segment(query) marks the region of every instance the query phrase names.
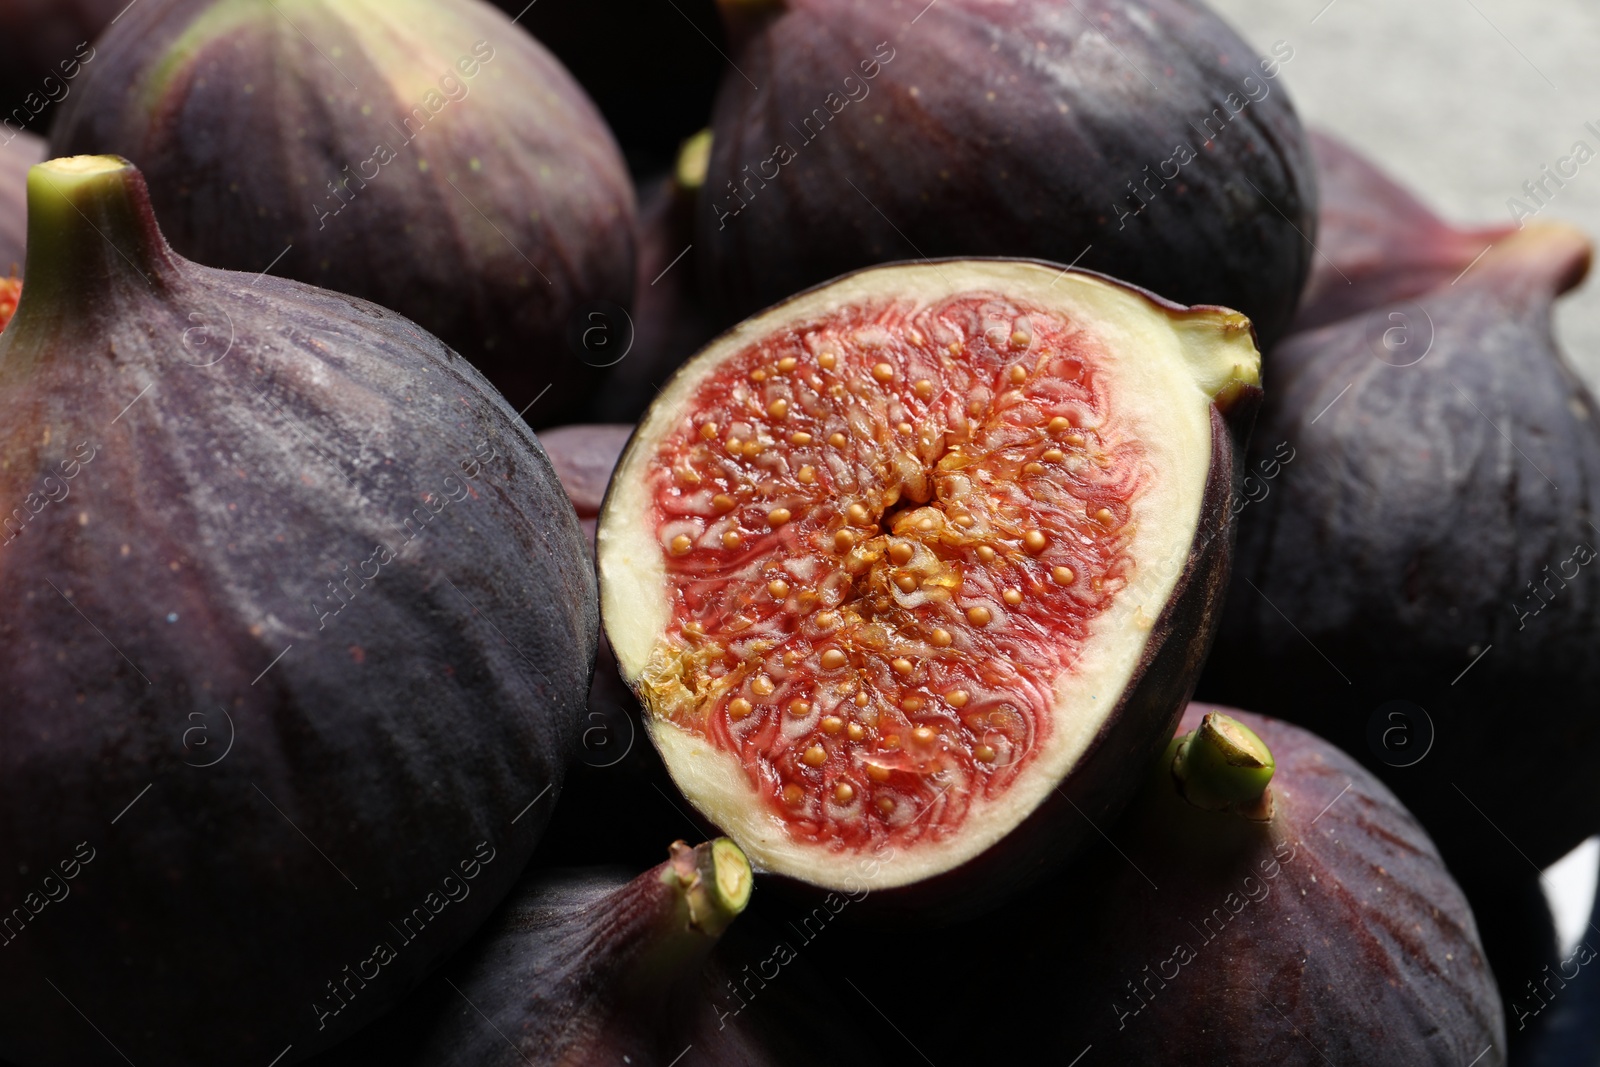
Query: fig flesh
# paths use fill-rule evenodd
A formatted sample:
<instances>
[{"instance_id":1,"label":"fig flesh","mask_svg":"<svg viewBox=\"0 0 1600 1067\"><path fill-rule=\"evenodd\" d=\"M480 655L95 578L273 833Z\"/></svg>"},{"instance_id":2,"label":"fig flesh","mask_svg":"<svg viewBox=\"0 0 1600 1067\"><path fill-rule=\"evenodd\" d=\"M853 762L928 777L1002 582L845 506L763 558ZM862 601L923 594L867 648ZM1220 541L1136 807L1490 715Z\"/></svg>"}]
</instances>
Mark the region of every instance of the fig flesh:
<instances>
[{"instance_id":1,"label":"fig flesh","mask_svg":"<svg viewBox=\"0 0 1600 1067\"><path fill-rule=\"evenodd\" d=\"M1379 307L1414 298L1461 275L1486 248L1515 230L1509 226L1456 229L1354 148L1322 130L1310 130L1308 139L1316 165L1320 200L1317 249L1292 330L1308 330Z\"/></svg>"},{"instance_id":2,"label":"fig flesh","mask_svg":"<svg viewBox=\"0 0 1600 1067\"><path fill-rule=\"evenodd\" d=\"M607 867L531 872L467 950L407 1001L400 1014L318 1061L319 1067L578 1067L629 1064L639 1067L746 1067L877 1062L842 1041L850 1026L818 1040L810 1016L833 1007L794 989L800 976L786 974L736 1008L715 1006L729 1000L733 977L754 942L729 945L725 939L752 920L739 919L750 898L754 875L738 847L724 837L690 849L682 840L673 845L669 861L632 878Z\"/></svg>"},{"instance_id":3,"label":"fig flesh","mask_svg":"<svg viewBox=\"0 0 1600 1067\"><path fill-rule=\"evenodd\" d=\"M824 889L909 887L901 903L981 908L1069 849L1131 792L1124 766L1153 758L1181 710L1207 646L1231 547L1226 506L1238 447L1255 406L1259 360L1246 319L1222 308L1183 309L1108 279L1028 261L950 261L872 268L793 298L724 335L684 366L655 401L618 465L599 524L597 546L605 629L623 676L647 707L649 732L683 795L766 870Z\"/></svg>"},{"instance_id":4,"label":"fig flesh","mask_svg":"<svg viewBox=\"0 0 1600 1067\"><path fill-rule=\"evenodd\" d=\"M710 169L699 206L697 250L708 298L720 299L728 322L847 271L911 256L1028 256L1105 272L1179 302L1233 307L1251 318L1265 348L1285 331L1301 292L1316 239L1316 194L1312 160L1279 75L1294 49L1282 41L1273 56L1261 58L1221 20L1195 0L1086 0L1065 6L1050 0L947 0L927 6L832 0L722 0L737 46L717 99Z\"/></svg>"},{"instance_id":5,"label":"fig flesh","mask_svg":"<svg viewBox=\"0 0 1600 1067\"><path fill-rule=\"evenodd\" d=\"M120 158L76 156L31 171L28 279L17 314L0 338L0 589L9 604L0 632L10 651L0 669L5 738L0 747L0 899L27 904L0 917L0 1055L23 1065L296 1063L389 1008L464 941L511 886L539 840L578 738L597 634L596 590L576 518L535 438L475 369L413 324L373 304L292 282L209 269L177 257L160 237L140 173Z\"/></svg>"},{"instance_id":6,"label":"fig flesh","mask_svg":"<svg viewBox=\"0 0 1600 1067\"><path fill-rule=\"evenodd\" d=\"M1150 1067L1271 1067L1358 1063L1368 1067L1443 1067L1505 1063L1505 1020L1469 907L1424 832L1390 792L1341 751L1293 725L1237 711L1191 704L1175 737L1120 822L1105 825L1106 839L1061 878L1041 886L1007 914L1027 917L1027 938L1004 938L985 923L943 931L940 955L925 949L900 962L911 968L935 966L958 979L958 1001L1007 1005L1005 1035L971 1024L939 1027L936 1037L948 1060L1146 1065ZM907 1019L916 995L870 976L862 990L892 1018ZM1227 810L1204 799L1229 783L1256 788L1257 807ZM1185 759L1209 747L1216 758L1210 767L1186 772ZM1252 750L1266 753L1271 785L1261 794L1261 766Z\"/></svg>"},{"instance_id":7,"label":"fig flesh","mask_svg":"<svg viewBox=\"0 0 1600 1067\"><path fill-rule=\"evenodd\" d=\"M51 134L55 152L120 152L146 171L162 225L178 252L201 263L255 274L266 271L375 301L416 321L474 362L511 402L535 425L554 425L581 416L603 376L604 357L578 343L592 313L615 317L633 298L635 210L631 183L612 136L582 90L547 51L491 6L471 0L300 0L290 4L235 0L143 0L108 32Z\"/></svg>"},{"instance_id":8,"label":"fig flesh","mask_svg":"<svg viewBox=\"0 0 1600 1067\"><path fill-rule=\"evenodd\" d=\"M1583 277L1591 257L1588 238L1564 225L1532 224L1499 242L1465 275L1420 297L1291 337L1273 353L1273 383L1256 436L1241 511L1238 573L1200 691L1205 698L1256 708L1306 726L1363 759L1416 813L1468 891L1554 862L1600 828L1600 794L1588 787L1600 748L1600 717L1590 712L1591 695L1600 688L1600 568L1594 567L1600 436L1595 400L1562 358L1551 335L1551 302Z\"/></svg>"}]
</instances>

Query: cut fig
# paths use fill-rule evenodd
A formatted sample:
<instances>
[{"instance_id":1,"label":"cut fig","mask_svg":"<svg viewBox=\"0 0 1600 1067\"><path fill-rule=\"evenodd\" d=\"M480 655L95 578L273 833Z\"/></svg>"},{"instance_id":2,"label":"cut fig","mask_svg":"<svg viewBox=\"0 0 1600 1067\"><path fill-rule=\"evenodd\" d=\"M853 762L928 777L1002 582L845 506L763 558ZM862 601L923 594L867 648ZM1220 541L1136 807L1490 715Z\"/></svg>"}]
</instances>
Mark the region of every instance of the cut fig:
<instances>
[{"instance_id":1,"label":"cut fig","mask_svg":"<svg viewBox=\"0 0 1600 1067\"><path fill-rule=\"evenodd\" d=\"M869 269L793 298L725 334L682 368L651 407L618 466L600 519L597 547L606 630L623 676L649 710L649 732L683 794L766 870L821 887L895 888L949 875L915 895L977 907L1071 846L1127 797L1127 762L1152 758L1170 732L1204 656L1231 546L1228 509L1238 448L1256 405L1259 359L1246 318L1223 308L1184 309L1112 280L1024 260L953 260Z\"/></svg>"},{"instance_id":2,"label":"cut fig","mask_svg":"<svg viewBox=\"0 0 1600 1067\"><path fill-rule=\"evenodd\" d=\"M724 74L712 124L716 136L698 213L696 249L706 294L731 321L847 271L911 256L1026 256L1102 271L1182 303L1229 306L1249 316L1267 349L1287 328L1304 283L1316 240L1316 188L1312 160L1281 74L1295 49L1283 41L1264 59L1198 0L1005 0L946 0L917 4L831 0L718 0L731 27L734 69Z\"/></svg>"},{"instance_id":3,"label":"cut fig","mask_svg":"<svg viewBox=\"0 0 1600 1067\"><path fill-rule=\"evenodd\" d=\"M1510 226L1458 229L1438 217L1432 210L1359 151L1323 130L1310 130L1309 142L1316 166L1320 200L1317 251L1291 330L1307 330L1376 308L1414 298L1461 275L1486 248L1516 229Z\"/></svg>"},{"instance_id":4,"label":"cut fig","mask_svg":"<svg viewBox=\"0 0 1600 1067\"><path fill-rule=\"evenodd\" d=\"M0 642L0 900L18 902L0 924L0 1057L25 1065L296 1063L387 1011L483 923L535 851L578 745L598 626L596 586L576 518L536 438L471 365L410 322L373 304L285 280L213 270L178 257L162 240L139 172L116 157L79 157L40 164L30 173L29 272L17 313L0 341L0 539Z\"/></svg>"},{"instance_id":5,"label":"cut fig","mask_svg":"<svg viewBox=\"0 0 1600 1067\"><path fill-rule=\"evenodd\" d=\"M761 937L732 940L736 932L754 920L740 918L752 896L753 872L737 845L723 837L691 848L680 840L672 846L669 860L633 878L612 869L560 869L529 874L471 945L388 1019L316 1062L317 1067L527 1067L531 1065L630 1065L634 1067L812 1067L817 1064L881 1064L810 973L784 959L784 974L768 971L739 999L740 971L770 960L782 937L757 926Z\"/></svg>"},{"instance_id":6,"label":"cut fig","mask_svg":"<svg viewBox=\"0 0 1600 1067\"><path fill-rule=\"evenodd\" d=\"M503 14L480 0L299 0L293 5L232 0L135 3L99 42L100 55L63 107L50 141L56 154L114 152L133 160L147 174L159 219L177 251L198 262L255 275L264 271L371 300L414 320L472 361L535 427L579 419L602 381L612 350L603 344L632 298L635 263L635 198L621 154L594 105L558 61Z\"/></svg>"},{"instance_id":7,"label":"cut fig","mask_svg":"<svg viewBox=\"0 0 1600 1067\"><path fill-rule=\"evenodd\" d=\"M1272 353L1273 387L1257 431L1240 523L1237 579L1200 689L1205 698L1254 707L1313 729L1366 761L1419 817L1468 891L1555 861L1600 828L1600 792L1590 787L1600 751L1600 718L1590 710L1600 682L1600 566L1595 566L1600 477L1600 409L1551 338L1552 300L1584 277L1592 251L1587 237L1567 226L1532 223L1497 244L1463 275L1408 304L1392 305L1292 337Z\"/></svg>"},{"instance_id":8,"label":"cut fig","mask_svg":"<svg viewBox=\"0 0 1600 1067\"><path fill-rule=\"evenodd\" d=\"M1330 743L1287 723L1229 709L1191 703L1167 752L1144 773L1141 792L1118 822L1065 873L1016 902L1006 913L1027 936L1003 937L983 922L955 927L897 957L900 973L940 973L954 1003L1006 1005L1005 1027L947 1026L939 1031L940 1062L1036 1062L1089 1067L1325 1067L1330 1063L1373 1067L1499 1067L1506 1062L1505 1018L1468 903L1421 827L1385 786ZM890 1017L904 1022L926 1006L916 988L866 967L861 990ZM1219 793L1235 797L1231 805L1212 802Z\"/></svg>"}]
</instances>

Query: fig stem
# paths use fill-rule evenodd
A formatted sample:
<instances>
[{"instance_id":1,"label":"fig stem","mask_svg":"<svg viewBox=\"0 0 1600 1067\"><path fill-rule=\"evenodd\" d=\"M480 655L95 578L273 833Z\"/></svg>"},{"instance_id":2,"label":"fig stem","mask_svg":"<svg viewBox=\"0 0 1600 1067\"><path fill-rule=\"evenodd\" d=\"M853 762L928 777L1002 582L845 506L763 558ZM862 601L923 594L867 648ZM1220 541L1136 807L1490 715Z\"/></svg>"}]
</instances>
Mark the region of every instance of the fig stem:
<instances>
[{"instance_id":1,"label":"fig stem","mask_svg":"<svg viewBox=\"0 0 1600 1067\"><path fill-rule=\"evenodd\" d=\"M683 896L690 927L711 938L719 937L726 928L748 905L753 885L753 874L747 859L735 843L728 838L719 838L693 848L680 841L672 846L670 860L662 875L663 882L671 885L675 881Z\"/></svg>"},{"instance_id":2,"label":"fig stem","mask_svg":"<svg viewBox=\"0 0 1600 1067\"><path fill-rule=\"evenodd\" d=\"M1259 821L1270 819L1272 808L1269 786L1275 770L1275 762L1270 751L1260 737L1238 720L1218 712L1208 712L1198 728L1177 741L1172 763L1172 774L1184 799L1205 810L1226 811Z\"/></svg>"},{"instance_id":3,"label":"fig stem","mask_svg":"<svg viewBox=\"0 0 1600 1067\"><path fill-rule=\"evenodd\" d=\"M78 156L50 160L30 168L27 181L28 218L25 281L15 315L4 336L13 339L57 320L77 319L108 301L116 289L129 284L148 288L165 283L172 275L173 255L157 227L142 175L129 161L115 156Z\"/></svg>"},{"instance_id":4,"label":"fig stem","mask_svg":"<svg viewBox=\"0 0 1600 1067\"><path fill-rule=\"evenodd\" d=\"M713 133L708 127L700 131L683 141L674 167L674 181L679 190L690 193L697 193L705 183L708 172Z\"/></svg>"}]
</instances>

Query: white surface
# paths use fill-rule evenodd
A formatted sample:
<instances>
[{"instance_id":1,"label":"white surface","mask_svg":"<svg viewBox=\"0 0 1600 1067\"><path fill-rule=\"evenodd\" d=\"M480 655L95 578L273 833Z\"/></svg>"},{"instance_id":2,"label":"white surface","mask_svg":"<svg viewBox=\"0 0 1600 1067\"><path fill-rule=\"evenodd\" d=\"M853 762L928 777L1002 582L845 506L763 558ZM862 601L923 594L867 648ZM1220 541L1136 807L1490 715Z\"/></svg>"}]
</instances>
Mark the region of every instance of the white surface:
<instances>
[{"instance_id":1,"label":"white surface","mask_svg":"<svg viewBox=\"0 0 1600 1067\"><path fill-rule=\"evenodd\" d=\"M1600 129L1600 4L1592 0L1333 0L1210 0L1262 55L1281 39L1295 48L1278 81L1288 89L1303 119L1333 132L1369 154L1453 222L1514 222L1507 200L1515 197L1535 207L1521 188L1583 140L1598 154L1549 198L1537 218L1562 218L1600 236L1600 135L1585 128L1587 122ZM1600 858L1600 840L1592 839L1546 871L1542 881L1554 912L1565 955L1586 931ZM1594 276L1557 306L1557 335L1568 358L1593 390L1600 386L1600 284Z\"/></svg>"}]
</instances>

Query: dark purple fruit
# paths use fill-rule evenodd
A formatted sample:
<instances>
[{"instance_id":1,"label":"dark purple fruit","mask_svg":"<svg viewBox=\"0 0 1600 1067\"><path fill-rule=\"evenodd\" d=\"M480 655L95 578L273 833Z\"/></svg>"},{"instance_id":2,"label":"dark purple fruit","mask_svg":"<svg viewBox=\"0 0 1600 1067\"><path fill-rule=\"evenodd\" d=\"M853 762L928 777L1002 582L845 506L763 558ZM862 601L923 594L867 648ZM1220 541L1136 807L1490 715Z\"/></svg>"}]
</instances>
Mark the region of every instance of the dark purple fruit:
<instances>
[{"instance_id":1,"label":"dark purple fruit","mask_svg":"<svg viewBox=\"0 0 1600 1067\"><path fill-rule=\"evenodd\" d=\"M1294 336L1274 351L1272 387L1255 433L1241 507L1237 576L1200 692L1208 699L1259 708L1317 731L1368 763L1417 815L1467 889L1554 861L1600 828L1600 792L1589 787L1600 752L1600 718L1588 709L1600 683L1600 603L1596 487L1600 485L1600 432L1595 401L1561 356L1551 336L1551 302L1583 277L1591 258L1588 238L1566 226L1534 223L1502 240L1463 276L1418 298Z\"/></svg>"},{"instance_id":2,"label":"dark purple fruit","mask_svg":"<svg viewBox=\"0 0 1600 1067\"><path fill-rule=\"evenodd\" d=\"M569 869L531 873L470 947L404 1004L398 1013L319 1062L319 1067L485 1067L630 1064L636 1067L770 1067L881 1062L853 1041L855 1027L838 1024L839 1009L818 992L812 974L769 971L740 994L741 967L766 955L773 945L763 928L741 942L724 940L751 920L737 920L749 901L754 873L738 847L723 837L692 849L679 840L668 861L634 878L611 869Z\"/></svg>"},{"instance_id":3,"label":"dark purple fruit","mask_svg":"<svg viewBox=\"0 0 1600 1067\"><path fill-rule=\"evenodd\" d=\"M1317 239L1318 255L1312 259L1310 275L1291 329L1308 330L1379 307L1411 299L1455 279L1489 246L1514 230L1512 226L1458 229L1445 222L1360 152L1324 131L1311 130L1308 138L1316 165L1320 205Z\"/></svg>"},{"instance_id":4,"label":"dark purple fruit","mask_svg":"<svg viewBox=\"0 0 1600 1067\"><path fill-rule=\"evenodd\" d=\"M955 260L871 268L792 298L723 335L682 367L650 407L617 467L599 522L597 548L606 632L623 676L646 707L648 732L684 797L766 870L822 890L875 888L874 904L974 910L991 905L1070 851L1090 831L1074 807L1104 819L1133 792L1125 769L1157 755L1194 685L1227 580L1235 461L1255 410L1259 360L1246 319L1223 308L1181 308L1111 280L1027 260Z\"/></svg>"},{"instance_id":5,"label":"dark purple fruit","mask_svg":"<svg viewBox=\"0 0 1600 1067\"><path fill-rule=\"evenodd\" d=\"M1106 842L997 919L947 930L897 961L896 975L939 973L946 997L970 1014L917 1027L927 1005L917 990L866 969L861 989L926 1053L938 1049L941 1062L989 1062L1162 1067L1264 1067L1360 1064L1364 1067L1481 1067L1505 1064L1505 1021L1470 908L1420 826L1385 787L1343 753L1305 730L1264 717L1191 703L1165 756L1145 774L1144 790L1119 822L1103 825Z\"/></svg>"},{"instance_id":6,"label":"dark purple fruit","mask_svg":"<svg viewBox=\"0 0 1600 1067\"><path fill-rule=\"evenodd\" d=\"M933 4L860 3L856 0L723 0L737 47L717 99L711 164L699 208L697 249L708 294L732 320L847 271L890 260L947 256L1026 256L1102 271L1187 305L1226 305L1248 315L1266 348L1288 327L1317 239L1314 168L1298 119L1277 76L1295 51L1282 41L1266 60L1195 0L1089 0L1065 6L1052 0L946 0Z\"/></svg>"},{"instance_id":7,"label":"dark purple fruit","mask_svg":"<svg viewBox=\"0 0 1600 1067\"><path fill-rule=\"evenodd\" d=\"M144 0L108 32L51 136L56 152L119 152L145 169L162 224L177 251L200 262L254 274L266 271L369 299L412 318L471 360L536 426L572 421L586 409L608 358L580 342L594 322L619 320L633 293L635 227L633 191L617 147L591 102L556 60L499 12L474 0L308 0L294 4Z\"/></svg>"},{"instance_id":8,"label":"dark purple fruit","mask_svg":"<svg viewBox=\"0 0 1600 1067\"><path fill-rule=\"evenodd\" d=\"M8 137L25 127L42 133L54 115L54 106L73 92L75 78L99 56L92 43L107 25L131 4L126 0L0 0L0 137Z\"/></svg>"},{"instance_id":9,"label":"dark purple fruit","mask_svg":"<svg viewBox=\"0 0 1600 1067\"><path fill-rule=\"evenodd\" d=\"M366 302L287 281L204 268L175 255L160 237L139 172L115 157L72 157L32 169L27 282L16 317L0 338L0 593L3 597L0 766L0 898L14 908L0 919L0 1055L26 1066L296 1062L386 1011L474 931L514 882L540 837L578 742L596 639L595 586L576 519L537 440L475 369L406 319Z\"/></svg>"},{"instance_id":10,"label":"dark purple fruit","mask_svg":"<svg viewBox=\"0 0 1600 1067\"><path fill-rule=\"evenodd\" d=\"M531 3L527 0L494 0L557 56L595 101L635 168L647 172L669 165L680 141L706 125L729 48L715 0L598 0Z\"/></svg>"},{"instance_id":11,"label":"dark purple fruit","mask_svg":"<svg viewBox=\"0 0 1600 1067\"><path fill-rule=\"evenodd\" d=\"M641 231L639 268L633 312L633 346L627 357L616 363L594 406L598 417L618 421L635 421L640 417L674 371L718 332L716 319L700 296L696 255L693 250L695 202L702 187L711 141L707 130L685 142L672 173L646 186L641 196Z\"/></svg>"}]
</instances>

